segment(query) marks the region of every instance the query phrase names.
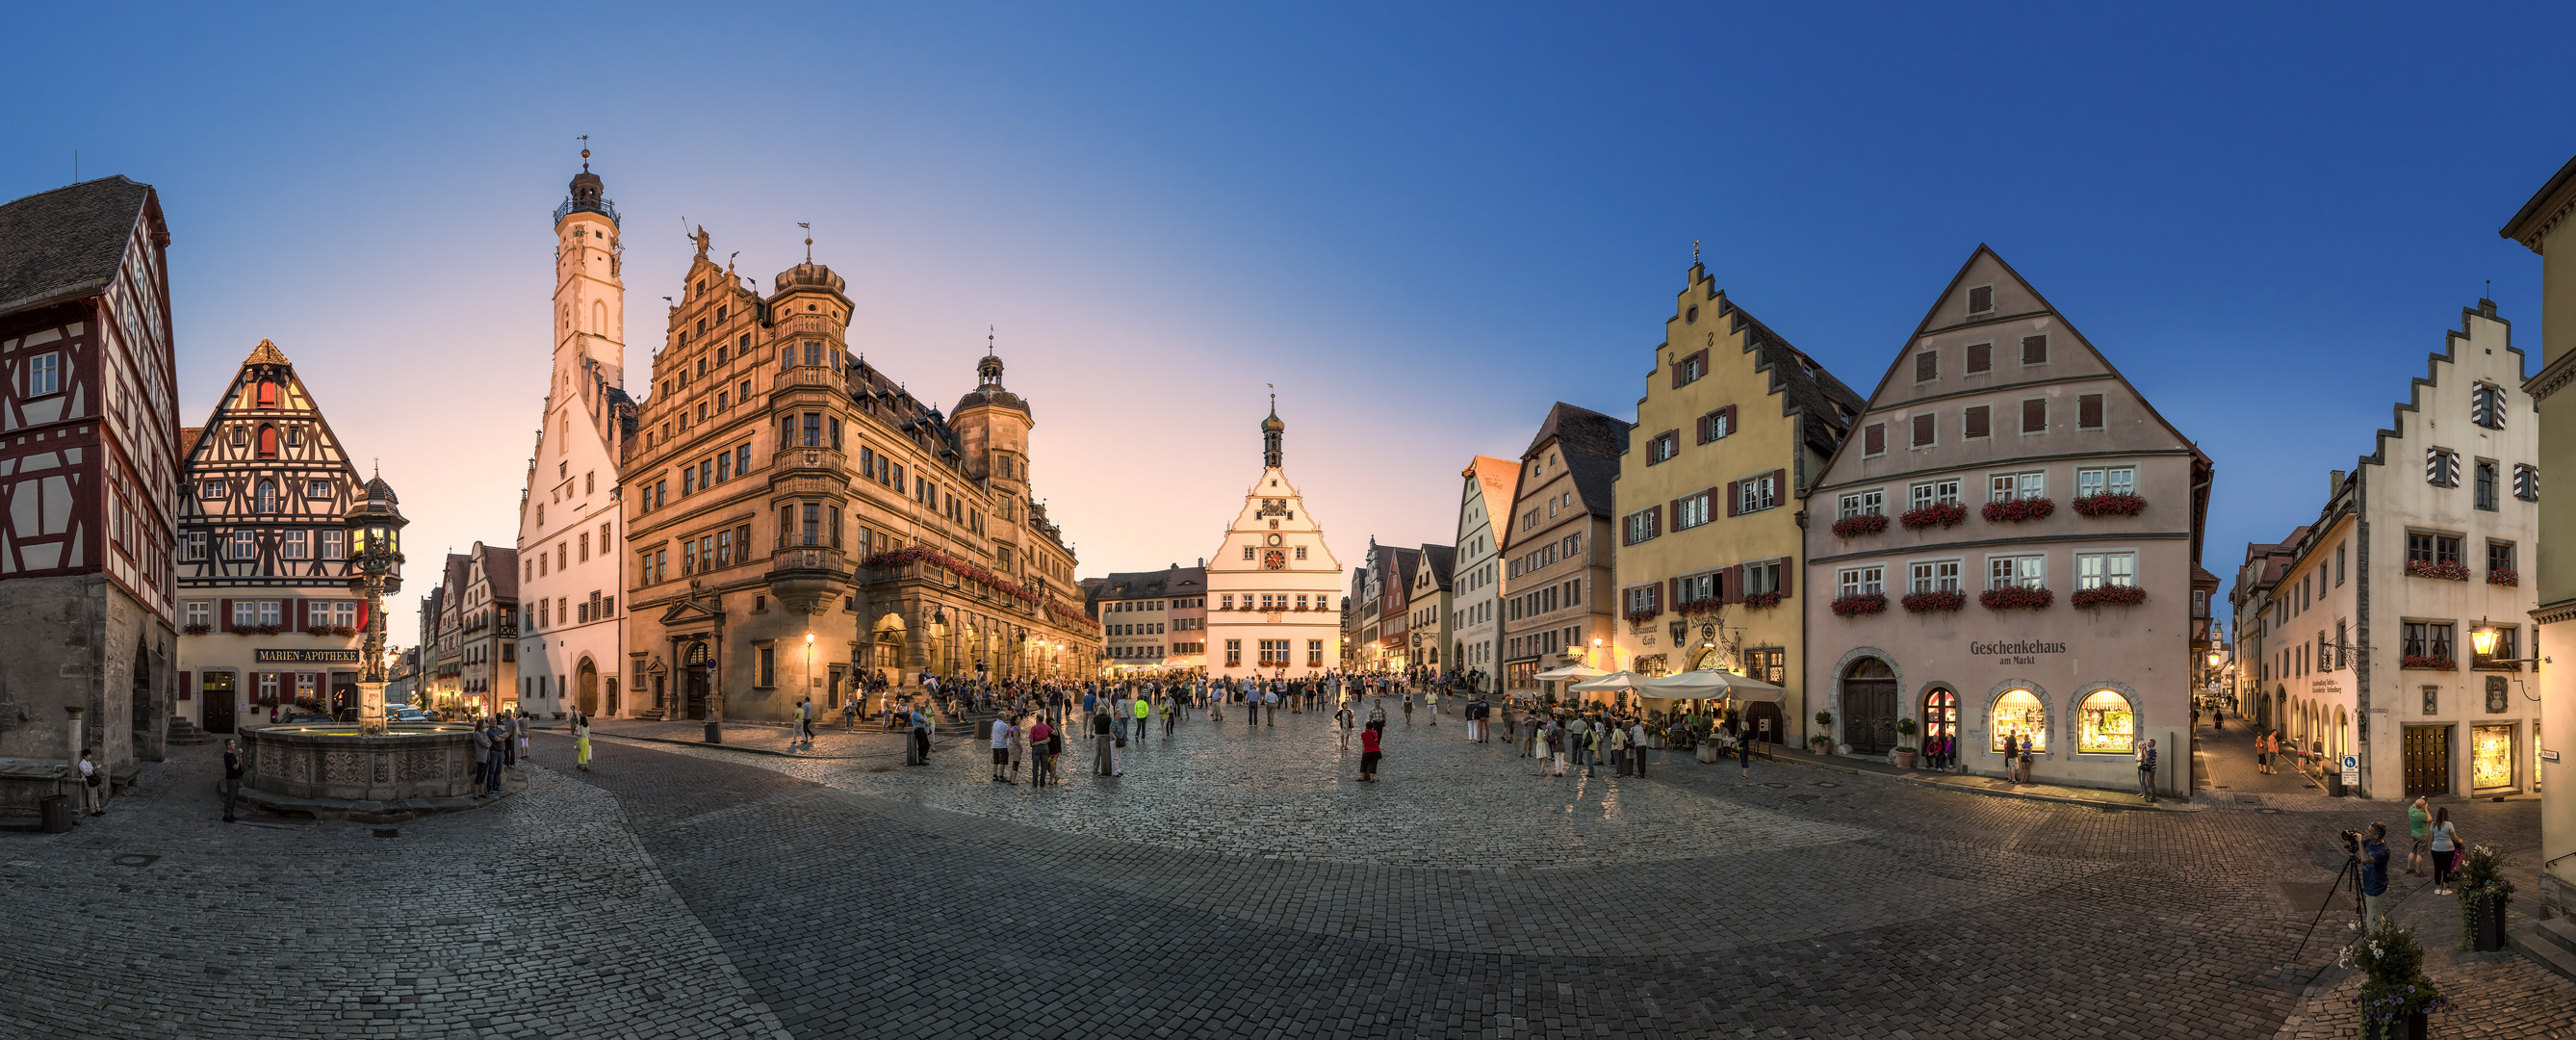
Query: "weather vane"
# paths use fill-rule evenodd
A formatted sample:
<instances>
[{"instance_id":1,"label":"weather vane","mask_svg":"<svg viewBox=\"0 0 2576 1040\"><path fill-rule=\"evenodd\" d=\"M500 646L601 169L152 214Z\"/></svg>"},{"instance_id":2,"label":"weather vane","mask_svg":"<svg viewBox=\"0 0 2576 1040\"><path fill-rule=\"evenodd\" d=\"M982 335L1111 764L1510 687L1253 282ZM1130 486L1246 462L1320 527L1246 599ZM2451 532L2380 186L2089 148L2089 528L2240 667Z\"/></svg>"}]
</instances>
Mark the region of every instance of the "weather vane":
<instances>
[{"instance_id":1,"label":"weather vane","mask_svg":"<svg viewBox=\"0 0 2576 1040\"><path fill-rule=\"evenodd\" d=\"M584 172L588 172L589 160L591 156L591 152L587 146L588 135L580 135L578 139L584 142L584 146L581 150L581 156L584 161Z\"/></svg>"},{"instance_id":2,"label":"weather vane","mask_svg":"<svg viewBox=\"0 0 2576 1040\"><path fill-rule=\"evenodd\" d=\"M809 265L812 261L811 248L813 241L810 231L810 222L799 222L798 226L807 232L804 242L806 249L806 261Z\"/></svg>"}]
</instances>

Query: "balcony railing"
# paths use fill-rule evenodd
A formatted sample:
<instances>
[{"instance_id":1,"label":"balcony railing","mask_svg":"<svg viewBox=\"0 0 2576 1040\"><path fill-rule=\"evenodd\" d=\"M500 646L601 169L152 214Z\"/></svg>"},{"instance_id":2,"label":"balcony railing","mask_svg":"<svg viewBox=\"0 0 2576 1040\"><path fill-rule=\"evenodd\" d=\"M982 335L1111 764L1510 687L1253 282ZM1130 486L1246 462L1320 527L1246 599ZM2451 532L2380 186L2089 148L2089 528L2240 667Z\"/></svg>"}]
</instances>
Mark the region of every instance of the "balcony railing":
<instances>
[{"instance_id":1,"label":"balcony railing","mask_svg":"<svg viewBox=\"0 0 2576 1040\"><path fill-rule=\"evenodd\" d=\"M553 220L558 222L571 213L579 211L600 213L622 228L622 219L614 207L612 202L603 198L593 203L583 204L568 196L564 202L554 211Z\"/></svg>"},{"instance_id":2,"label":"balcony railing","mask_svg":"<svg viewBox=\"0 0 2576 1040\"><path fill-rule=\"evenodd\" d=\"M851 569L843 550L817 546L792 546L775 552L771 558L772 574L787 571L826 571L843 575L851 574Z\"/></svg>"},{"instance_id":3,"label":"balcony railing","mask_svg":"<svg viewBox=\"0 0 2576 1040\"><path fill-rule=\"evenodd\" d=\"M842 374L830 366L818 365L795 365L784 368L773 377L774 391L781 392L802 388L816 388L828 390L842 389L846 382Z\"/></svg>"}]
</instances>

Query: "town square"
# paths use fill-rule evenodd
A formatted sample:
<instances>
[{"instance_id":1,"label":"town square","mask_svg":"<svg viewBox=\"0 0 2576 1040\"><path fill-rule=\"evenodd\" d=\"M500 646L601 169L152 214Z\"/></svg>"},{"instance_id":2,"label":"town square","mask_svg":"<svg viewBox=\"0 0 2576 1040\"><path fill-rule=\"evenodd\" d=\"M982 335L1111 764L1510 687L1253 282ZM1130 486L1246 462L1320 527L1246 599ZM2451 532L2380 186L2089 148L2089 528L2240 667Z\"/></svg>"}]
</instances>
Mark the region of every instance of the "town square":
<instances>
[{"instance_id":1,"label":"town square","mask_svg":"<svg viewBox=\"0 0 2576 1040\"><path fill-rule=\"evenodd\" d=\"M29 57L0 170L0 914L0 1037L1185 1037L2576 1037L2576 690L2551 658L2576 637L2576 517L2543 479L2576 455L2576 136L2556 129L2549 63L2496 61L2495 39L2558 39L2576 17L2544 6L2489 12L2478 39L2423 33L2401 8L2232 12L2224 35L2134 12L2036 8L1996 26L1925 8L1071 8L847 6L787 10L21 10L24 39L120 39L133 74L108 83L69 50Z\"/></svg>"}]
</instances>

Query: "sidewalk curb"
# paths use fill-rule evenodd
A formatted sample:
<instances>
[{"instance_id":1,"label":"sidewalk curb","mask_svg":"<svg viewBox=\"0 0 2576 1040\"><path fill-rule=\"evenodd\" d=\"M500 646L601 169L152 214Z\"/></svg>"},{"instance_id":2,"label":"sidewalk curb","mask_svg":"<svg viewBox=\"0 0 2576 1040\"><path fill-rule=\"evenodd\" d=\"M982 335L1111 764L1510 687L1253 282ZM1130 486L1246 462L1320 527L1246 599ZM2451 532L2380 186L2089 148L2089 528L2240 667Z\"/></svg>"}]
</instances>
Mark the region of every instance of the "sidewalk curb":
<instances>
[{"instance_id":1,"label":"sidewalk curb","mask_svg":"<svg viewBox=\"0 0 2576 1040\"><path fill-rule=\"evenodd\" d=\"M1933 789L1987 796L2082 806L2111 811L2138 812L2173 812L2194 813L2212 811L2187 800L2164 799L2152 804L2125 804L2026 792L1977 787L1934 780L1882 773L1834 763L1803 758L1779 757L1769 761Z\"/></svg>"}]
</instances>

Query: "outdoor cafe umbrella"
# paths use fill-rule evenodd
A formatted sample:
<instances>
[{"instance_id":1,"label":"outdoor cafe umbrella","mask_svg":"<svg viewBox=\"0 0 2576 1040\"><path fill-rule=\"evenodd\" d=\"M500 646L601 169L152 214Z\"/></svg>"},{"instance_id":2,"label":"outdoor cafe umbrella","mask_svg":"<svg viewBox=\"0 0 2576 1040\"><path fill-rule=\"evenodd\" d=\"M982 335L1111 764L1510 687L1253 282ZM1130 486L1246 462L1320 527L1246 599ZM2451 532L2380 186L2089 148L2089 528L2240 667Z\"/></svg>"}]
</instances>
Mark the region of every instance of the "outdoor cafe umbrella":
<instances>
[{"instance_id":1,"label":"outdoor cafe umbrella","mask_svg":"<svg viewBox=\"0 0 2576 1040\"><path fill-rule=\"evenodd\" d=\"M1708 669L1683 672L1666 677L1642 680L1637 687L1640 695L1660 699L1709 699L1730 697L1748 701L1782 702L1786 691L1780 686L1719 670Z\"/></svg>"},{"instance_id":2,"label":"outdoor cafe umbrella","mask_svg":"<svg viewBox=\"0 0 2576 1040\"><path fill-rule=\"evenodd\" d=\"M1622 670L1572 685L1569 690L1577 692L1614 691L1637 690L1645 680L1644 677Z\"/></svg>"},{"instance_id":3,"label":"outdoor cafe umbrella","mask_svg":"<svg viewBox=\"0 0 2576 1040\"><path fill-rule=\"evenodd\" d=\"M1564 666L1534 675L1532 679L1539 681L1585 680L1599 678L1611 673L1576 664Z\"/></svg>"}]
</instances>

